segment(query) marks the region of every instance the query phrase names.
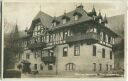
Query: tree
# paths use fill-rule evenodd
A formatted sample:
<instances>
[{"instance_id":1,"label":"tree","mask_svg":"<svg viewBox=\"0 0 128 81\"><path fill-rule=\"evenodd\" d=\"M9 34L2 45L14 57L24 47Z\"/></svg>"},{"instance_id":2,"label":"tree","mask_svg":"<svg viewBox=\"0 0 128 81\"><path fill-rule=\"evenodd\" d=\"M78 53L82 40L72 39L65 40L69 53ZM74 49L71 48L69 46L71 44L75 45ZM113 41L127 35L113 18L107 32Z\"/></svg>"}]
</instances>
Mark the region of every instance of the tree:
<instances>
[{"instance_id":1,"label":"tree","mask_svg":"<svg viewBox=\"0 0 128 81\"><path fill-rule=\"evenodd\" d=\"M5 45L4 52L4 70L10 69L14 69L15 65L15 64L17 61L17 57L15 56L20 56L18 55L22 54L23 50L22 46L20 42L20 38L17 24L15 27L15 30L10 33L8 33L10 34L5 37L5 43L4 47Z\"/></svg>"}]
</instances>

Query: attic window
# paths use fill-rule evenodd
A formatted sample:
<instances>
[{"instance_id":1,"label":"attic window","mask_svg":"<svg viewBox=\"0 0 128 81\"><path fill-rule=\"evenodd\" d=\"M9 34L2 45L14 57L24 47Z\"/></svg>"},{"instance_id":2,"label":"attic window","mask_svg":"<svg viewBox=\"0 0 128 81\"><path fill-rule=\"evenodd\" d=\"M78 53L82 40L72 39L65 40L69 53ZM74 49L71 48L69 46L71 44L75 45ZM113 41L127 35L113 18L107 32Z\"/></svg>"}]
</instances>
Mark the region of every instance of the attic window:
<instances>
[{"instance_id":1,"label":"attic window","mask_svg":"<svg viewBox=\"0 0 128 81\"><path fill-rule=\"evenodd\" d=\"M68 21L66 19L63 19L63 24L64 24Z\"/></svg>"},{"instance_id":2,"label":"attic window","mask_svg":"<svg viewBox=\"0 0 128 81\"><path fill-rule=\"evenodd\" d=\"M103 22L101 21L103 20L99 19L99 23Z\"/></svg>"},{"instance_id":3,"label":"attic window","mask_svg":"<svg viewBox=\"0 0 128 81\"><path fill-rule=\"evenodd\" d=\"M75 20L77 20L83 15L81 13L76 11L76 13L75 11L73 15L75 18Z\"/></svg>"},{"instance_id":4,"label":"attic window","mask_svg":"<svg viewBox=\"0 0 128 81\"><path fill-rule=\"evenodd\" d=\"M55 18L52 22L52 26L55 26L59 24L60 22L56 19Z\"/></svg>"},{"instance_id":5,"label":"attic window","mask_svg":"<svg viewBox=\"0 0 128 81\"><path fill-rule=\"evenodd\" d=\"M64 24L70 20L70 19L67 15L66 17L66 12L63 17L62 15L63 24Z\"/></svg>"},{"instance_id":6,"label":"attic window","mask_svg":"<svg viewBox=\"0 0 128 81\"><path fill-rule=\"evenodd\" d=\"M75 17L75 20L78 20L79 16L78 18L78 15L73 16Z\"/></svg>"},{"instance_id":7,"label":"attic window","mask_svg":"<svg viewBox=\"0 0 128 81\"><path fill-rule=\"evenodd\" d=\"M53 26L56 26L56 22L53 22Z\"/></svg>"}]
</instances>

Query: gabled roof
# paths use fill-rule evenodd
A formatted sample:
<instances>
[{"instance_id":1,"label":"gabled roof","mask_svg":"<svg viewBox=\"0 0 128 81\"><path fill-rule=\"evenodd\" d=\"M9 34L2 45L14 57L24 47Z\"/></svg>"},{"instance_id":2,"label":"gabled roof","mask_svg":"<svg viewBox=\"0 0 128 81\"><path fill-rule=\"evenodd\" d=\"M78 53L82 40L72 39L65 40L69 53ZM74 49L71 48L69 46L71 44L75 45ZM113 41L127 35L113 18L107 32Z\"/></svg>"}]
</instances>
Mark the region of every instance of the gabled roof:
<instances>
[{"instance_id":1,"label":"gabled roof","mask_svg":"<svg viewBox=\"0 0 128 81\"><path fill-rule=\"evenodd\" d=\"M40 19L42 25L46 27L47 28L51 26L52 25L51 21L52 23L53 17L41 11L38 12L38 13L34 18L30 27L28 31L31 32L33 29L34 28L33 23L34 21Z\"/></svg>"},{"instance_id":2,"label":"gabled roof","mask_svg":"<svg viewBox=\"0 0 128 81\"><path fill-rule=\"evenodd\" d=\"M49 28L51 30L57 29L60 28L67 27L81 23L93 20L93 17L88 15L90 14L88 13L84 10L82 5L75 8L77 9L74 10L69 12L57 17L53 17L41 11L39 12L33 20L34 21L38 20L39 19L44 27ZM75 17L74 13L80 14L79 18L80 17L78 20L75 20L74 15ZM102 16L100 11L97 17L96 15L96 20L100 18L102 19ZM70 19L64 24L63 23L63 18L66 18L65 17ZM54 22L58 21L59 22L56 26L52 26L53 21L56 21ZM32 24L29 30L33 30L34 24L33 26L33 21ZM96 14L95 8L92 9L94 15L94 11ZM108 31L111 31L112 33L112 31L108 29Z\"/></svg>"},{"instance_id":3,"label":"gabled roof","mask_svg":"<svg viewBox=\"0 0 128 81\"><path fill-rule=\"evenodd\" d=\"M62 20L63 15L62 15L58 17L55 18L59 21L61 22L56 26L54 27L51 27L51 29L54 29L66 26L70 26L72 24L80 23L81 22L88 21L92 19L93 18L88 16L86 11L82 8L76 8L76 9L70 12L66 13L66 17L67 16L71 19L69 21L64 24L63 23L63 18ZM82 15L78 20L74 20L74 16L72 15L76 12L77 12L81 14Z\"/></svg>"},{"instance_id":4,"label":"gabled roof","mask_svg":"<svg viewBox=\"0 0 128 81\"><path fill-rule=\"evenodd\" d=\"M39 11L39 12L33 20L40 19L43 25L47 27L50 27L51 26L51 22L53 19L53 17L41 11Z\"/></svg>"}]
</instances>

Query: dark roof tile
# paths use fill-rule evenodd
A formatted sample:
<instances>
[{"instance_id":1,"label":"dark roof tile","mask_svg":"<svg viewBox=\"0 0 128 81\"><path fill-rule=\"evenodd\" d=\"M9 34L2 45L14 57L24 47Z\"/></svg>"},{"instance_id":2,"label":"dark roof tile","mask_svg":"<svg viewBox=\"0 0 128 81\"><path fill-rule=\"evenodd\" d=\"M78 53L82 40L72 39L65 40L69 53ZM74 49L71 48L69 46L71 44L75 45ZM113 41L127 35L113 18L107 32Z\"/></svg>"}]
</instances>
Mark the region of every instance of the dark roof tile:
<instances>
[{"instance_id":1,"label":"dark roof tile","mask_svg":"<svg viewBox=\"0 0 128 81\"><path fill-rule=\"evenodd\" d=\"M64 24L63 25L63 20L62 19L63 15L62 15L58 17L55 18L59 21L61 22L56 26L54 28L53 26L49 29L54 29L62 27L67 26L78 23L90 20L93 18L88 16L86 11L82 8L79 9L79 8L76 9L70 12L66 13L66 17L67 15L70 19L70 21L69 21ZM77 20L75 20L73 15L76 11L77 12L81 14L83 15Z\"/></svg>"}]
</instances>

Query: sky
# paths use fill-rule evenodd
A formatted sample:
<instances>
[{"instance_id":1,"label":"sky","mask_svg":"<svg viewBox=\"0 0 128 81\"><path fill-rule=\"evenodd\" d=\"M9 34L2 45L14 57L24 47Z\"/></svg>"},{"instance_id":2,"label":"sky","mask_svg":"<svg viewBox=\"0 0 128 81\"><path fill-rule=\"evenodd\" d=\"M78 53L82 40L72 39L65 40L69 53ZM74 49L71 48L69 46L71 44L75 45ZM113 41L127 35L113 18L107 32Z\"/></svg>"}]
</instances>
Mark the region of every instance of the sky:
<instances>
[{"instance_id":1,"label":"sky","mask_svg":"<svg viewBox=\"0 0 128 81\"><path fill-rule=\"evenodd\" d=\"M27 26L29 28L33 19L37 14L40 10L52 16L58 16L62 15L65 11L68 12L74 10L76 7L77 6L82 3L84 7L85 11L89 12L90 11L92 10L93 6L94 6L98 14L99 10L100 10L103 16L106 14L108 18L109 17L117 15L124 14L125 10L124 3L122 1L118 0L114 1L115 2L110 1L92 2L79 2L81 1L74 2L70 0L68 1L63 2L61 1L55 1L51 0L51 2L47 1L39 2L41 1L37 0L37 2L32 2L34 1L28 2L30 1L18 2L20 1L11 2L5 1L4 4L4 9L3 13L4 17L4 21L5 21L11 24L15 24L17 23L19 27L19 30L25 30ZM8 30L10 29L11 31L11 28L7 28Z\"/></svg>"}]
</instances>

